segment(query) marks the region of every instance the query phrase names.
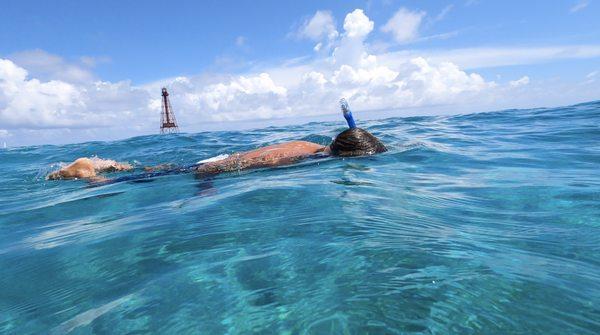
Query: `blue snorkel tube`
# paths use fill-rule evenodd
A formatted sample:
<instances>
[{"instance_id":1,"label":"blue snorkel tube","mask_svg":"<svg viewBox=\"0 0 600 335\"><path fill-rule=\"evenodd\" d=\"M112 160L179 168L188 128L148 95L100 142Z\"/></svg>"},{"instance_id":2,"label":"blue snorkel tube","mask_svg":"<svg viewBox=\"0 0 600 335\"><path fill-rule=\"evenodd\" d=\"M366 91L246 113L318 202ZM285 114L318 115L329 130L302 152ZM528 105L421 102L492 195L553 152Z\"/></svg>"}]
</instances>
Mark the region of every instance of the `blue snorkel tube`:
<instances>
[{"instance_id":1,"label":"blue snorkel tube","mask_svg":"<svg viewBox=\"0 0 600 335\"><path fill-rule=\"evenodd\" d=\"M356 126L355 121L354 121L352 113L349 108L349 106L345 98L341 98L343 99L340 99L340 106L343 113L344 117L346 119L349 129L356 128Z\"/></svg>"}]
</instances>

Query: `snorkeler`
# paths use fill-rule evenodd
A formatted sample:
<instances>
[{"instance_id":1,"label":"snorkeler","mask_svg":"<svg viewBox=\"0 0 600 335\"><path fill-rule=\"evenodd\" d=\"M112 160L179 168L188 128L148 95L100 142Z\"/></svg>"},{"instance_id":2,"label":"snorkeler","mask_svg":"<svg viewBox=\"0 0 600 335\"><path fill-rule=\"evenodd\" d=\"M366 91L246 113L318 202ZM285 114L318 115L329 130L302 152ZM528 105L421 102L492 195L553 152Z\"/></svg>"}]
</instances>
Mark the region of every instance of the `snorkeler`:
<instances>
[{"instance_id":1,"label":"snorkeler","mask_svg":"<svg viewBox=\"0 0 600 335\"><path fill-rule=\"evenodd\" d=\"M340 104L349 128L337 135L330 145L325 146L305 141L295 141L271 145L246 152L236 153L217 160L208 160L202 161L188 167L176 167L162 166L158 168L146 168L146 173L134 176L127 176L107 181L113 182L143 179L163 175L187 172L192 172L199 176L208 176L226 172L289 165L311 157L339 156L344 157L371 155L387 151L386 147L374 136L367 131L356 127L352 114L345 99L341 99ZM87 178L94 182L104 182L96 174L102 172L131 170L131 165L109 161L80 158L71 164L48 175L47 179L68 179Z\"/></svg>"},{"instance_id":2,"label":"snorkeler","mask_svg":"<svg viewBox=\"0 0 600 335\"><path fill-rule=\"evenodd\" d=\"M260 168L289 165L310 157L317 156L339 156L343 157L369 155L380 153L386 151L385 146L374 136L365 130L358 128L351 128L340 133L330 145L326 146L304 141L296 141L272 145L246 152L238 153L232 155L224 159L197 165L193 169L197 175L213 175L218 173Z\"/></svg>"}]
</instances>

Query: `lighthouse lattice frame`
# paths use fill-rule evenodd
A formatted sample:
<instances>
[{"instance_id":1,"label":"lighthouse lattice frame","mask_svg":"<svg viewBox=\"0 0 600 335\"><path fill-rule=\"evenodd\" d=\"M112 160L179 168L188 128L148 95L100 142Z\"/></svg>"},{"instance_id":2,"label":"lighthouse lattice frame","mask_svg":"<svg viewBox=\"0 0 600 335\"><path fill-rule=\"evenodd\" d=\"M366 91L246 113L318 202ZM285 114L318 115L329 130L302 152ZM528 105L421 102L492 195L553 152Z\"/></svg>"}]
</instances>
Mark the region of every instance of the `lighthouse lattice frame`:
<instances>
[{"instance_id":1,"label":"lighthouse lattice frame","mask_svg":"<svg viewBox=\"0 0 600 335\"><path fill-rule=\"evenodd\" d=\"M161 134L170 133L178 133L179 129L177 123L170 101L168 92L166 88L162 88L162 98L161 119L160 132Z\"/></svg>"}]
</instances>

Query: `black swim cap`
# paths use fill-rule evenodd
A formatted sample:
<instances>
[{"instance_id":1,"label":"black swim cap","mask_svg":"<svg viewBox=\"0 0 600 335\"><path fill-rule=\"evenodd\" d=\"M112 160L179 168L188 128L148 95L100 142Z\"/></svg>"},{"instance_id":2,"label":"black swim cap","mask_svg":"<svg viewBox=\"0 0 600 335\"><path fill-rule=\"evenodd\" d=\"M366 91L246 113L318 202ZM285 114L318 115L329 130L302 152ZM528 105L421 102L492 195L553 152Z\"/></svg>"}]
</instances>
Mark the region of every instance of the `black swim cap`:
<instances>
[{"instance_id":1,"label":"black swim cap","mask_svg":"<svg viewBox=\"0 0 600 335\"><path fill-rule=\"evenodd\" d=\"M387 151L387 148L374 136L364 129L358 128L352 128L344 131L337 136L330 146L331 154L337 156L354 156L371 155Z\"/></svg>"}]
</instances>

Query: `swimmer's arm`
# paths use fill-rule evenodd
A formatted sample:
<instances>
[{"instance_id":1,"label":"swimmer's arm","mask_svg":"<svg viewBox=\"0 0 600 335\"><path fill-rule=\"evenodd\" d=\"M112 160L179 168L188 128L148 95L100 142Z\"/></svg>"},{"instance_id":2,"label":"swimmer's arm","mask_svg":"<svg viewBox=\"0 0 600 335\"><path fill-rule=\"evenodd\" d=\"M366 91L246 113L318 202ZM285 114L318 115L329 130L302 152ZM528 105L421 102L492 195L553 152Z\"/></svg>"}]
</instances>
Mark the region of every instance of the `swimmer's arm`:
<instances>
[{"instance_id":1,"label":"swimmer's arm","mask_svg":"<svg viewBox=\"0 0 600 335\"><path fill-rule=\"evenodd\" d=\"M92 159L93 164L95 169L97 173L109 172L128 171L133 169L133 166L131 164L107 159L101 159L95 158L97 159Z\"/></svg>"},{"instance_id":2,"label":"swimmer's arm","mask_svg":"<svg viewBox=\"0 0 600 335\"><path fill-rule=\"evenodd\" d=\"M117 162L113 160L109 160L97 158L89 158L83 157L77 159L69 165L62 168L47 175L46 180L71 179L89 179L97 177L97 173L121 171L127 171L133 169L133 168L130 164Z\"/></svg>"},{"instance_id":3,"label":"swimmer's arm","mask_svg":"<svg viewBox=\"0 0 600 335\"><path fill-rule=\"evenodd\" d=\"M63 167L58 170L51 173L46 177L47 180L70 179L83 179L95 176L96 172L94 165L91 159L83 157L77 159L69 165Z\"/></svg>"}]
</instances>

